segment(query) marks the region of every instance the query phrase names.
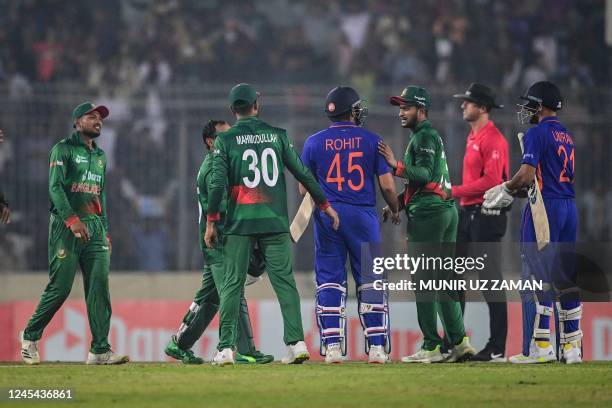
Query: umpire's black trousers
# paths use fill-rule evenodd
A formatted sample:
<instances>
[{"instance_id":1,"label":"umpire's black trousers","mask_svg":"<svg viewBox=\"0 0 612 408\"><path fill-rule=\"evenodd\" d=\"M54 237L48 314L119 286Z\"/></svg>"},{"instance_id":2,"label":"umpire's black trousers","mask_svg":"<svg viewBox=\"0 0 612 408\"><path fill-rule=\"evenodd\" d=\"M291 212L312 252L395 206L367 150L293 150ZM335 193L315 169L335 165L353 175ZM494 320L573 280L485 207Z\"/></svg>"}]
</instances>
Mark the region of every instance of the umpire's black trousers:
<instances>
[{"instance_id":1,"label":"umpire's black trousers","mask_svg":"<svg viewBox=\"0 0 612 408\"><path fill-rule=\"evenodd\" d=\"M457 256L469 256L470 247L469 243L487 243L500 242L506 232L507 218L505 211L498 215L482 215L480 205L460 206L457 239ZM486 347L496 352L505 354L508 320L505 293L500 300L500 292L495 293L495 301L488 299L487 292L483 292L488 305L490 322L490 337ZM481 273L480 279L502 279L501 268L501 256L500 245L487 245L488 259L497 261L495 262L487 262L487 267ZM461 293L461 311L465 313L465 293Z\"/></svg>"}]
</instances>

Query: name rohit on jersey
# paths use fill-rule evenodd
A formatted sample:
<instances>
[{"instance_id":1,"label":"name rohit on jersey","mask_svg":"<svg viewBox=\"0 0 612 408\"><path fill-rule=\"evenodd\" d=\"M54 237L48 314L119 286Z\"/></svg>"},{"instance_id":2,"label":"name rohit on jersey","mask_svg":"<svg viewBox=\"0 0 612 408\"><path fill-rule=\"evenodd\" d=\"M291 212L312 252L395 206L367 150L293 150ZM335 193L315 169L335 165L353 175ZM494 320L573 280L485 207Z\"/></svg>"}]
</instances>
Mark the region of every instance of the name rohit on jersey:
<instances>
[{"instance_id":1,"label":"name rohit on jersey","mask_svg":"<svg viewBox=\"0 0 612 408\"><path fill-rule=\"evenodd\" d=\"M353 137L346 139L325 139L325 151L331 150L338 151L347 149L351 150L360 148L360 142L363 137Z\"/></svg>"},{"instance_id":2,"label":"name rohit on jersey","mask_svg":"<svg viewBox=\"0 0 612 408\"><path fill-rule=\"evenodd\" d=\"M277 134L273 134L263 133L265 134L260 134L252 135L254 134L240 135L236 135L236 141L238 145L247 144L273 143L277 142L278 138Z\"/></svg>"}]
</instances>

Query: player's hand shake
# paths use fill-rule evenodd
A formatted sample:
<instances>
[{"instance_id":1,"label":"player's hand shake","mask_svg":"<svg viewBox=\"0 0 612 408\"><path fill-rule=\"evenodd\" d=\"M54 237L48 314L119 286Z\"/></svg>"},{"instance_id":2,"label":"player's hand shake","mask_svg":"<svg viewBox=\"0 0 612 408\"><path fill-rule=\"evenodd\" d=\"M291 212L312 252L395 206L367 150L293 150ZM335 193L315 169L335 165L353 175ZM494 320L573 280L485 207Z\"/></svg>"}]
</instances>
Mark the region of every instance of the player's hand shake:
<instances>
[{"instance_id":1,"label":"player's hand shake","mask_svg":"<svg viewBox=\"0 0 612 408\"><path fill-rule=\"evenodd\" d=\"M205 243L208 248L213 249L218 237L216 226L214 222L207 222L207 224L204 239Z\"/></svg>"}]
</instances>

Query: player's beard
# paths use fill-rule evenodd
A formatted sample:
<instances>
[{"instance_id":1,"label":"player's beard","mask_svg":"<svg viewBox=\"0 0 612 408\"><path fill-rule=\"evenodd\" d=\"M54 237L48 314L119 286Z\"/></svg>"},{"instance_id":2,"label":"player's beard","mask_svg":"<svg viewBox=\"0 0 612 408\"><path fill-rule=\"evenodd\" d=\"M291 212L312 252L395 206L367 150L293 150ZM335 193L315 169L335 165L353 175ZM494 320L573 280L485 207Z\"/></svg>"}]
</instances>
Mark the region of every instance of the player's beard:
<instances>
[{"instance_id":1,"label":"player's beard","mask_svg":"<svg viewBox=\"0 0 612 408\"><path fill-rule=\"evenodd\" d=\"M85 129L81 132L85 135L91 138L96 138L100 136L101 132L101 126L99 130L92 126L91 128Z\"/></svg>"},{"instance_id":2,"label":"player's beard","mask_svg":"<svg viewBox=\"0 0 612 408\"><path fill-rule=\"evenodd\" d=\"M411 117L406 119L402 119L402 127L405 128L413 129L416 127L417 123L417 116L415 115Z\"/></svg>"}]
</instances>

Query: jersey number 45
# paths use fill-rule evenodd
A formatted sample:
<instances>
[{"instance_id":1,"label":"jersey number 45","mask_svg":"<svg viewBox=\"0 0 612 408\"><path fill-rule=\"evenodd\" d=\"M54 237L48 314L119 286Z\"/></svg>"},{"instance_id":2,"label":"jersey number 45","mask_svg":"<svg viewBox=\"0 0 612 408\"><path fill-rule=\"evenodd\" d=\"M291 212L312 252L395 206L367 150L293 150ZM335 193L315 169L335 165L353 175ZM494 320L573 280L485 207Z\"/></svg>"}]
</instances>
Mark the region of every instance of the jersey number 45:
<instances>
[{"instance_id":1,"label":"jersey number 45","mask_svg":"<svg viewBox=\"0 0 612 408\"><path fill-rule=\"evenodd\" d=\"M347 173L350 174L357 171L359 175L359 181L356 185L352 180L348 179L348 187L354 191L360 191L364 186L364 172L362 167L358 164L353 163L353 159L363 157L363 152L350 152L348 158L348 166ZM336 153L327 173L326 182L329 183L337 183L337 191L343 191L343 184L346 178L342 176L340 153Z\"/></svg>"}]
</instances>

